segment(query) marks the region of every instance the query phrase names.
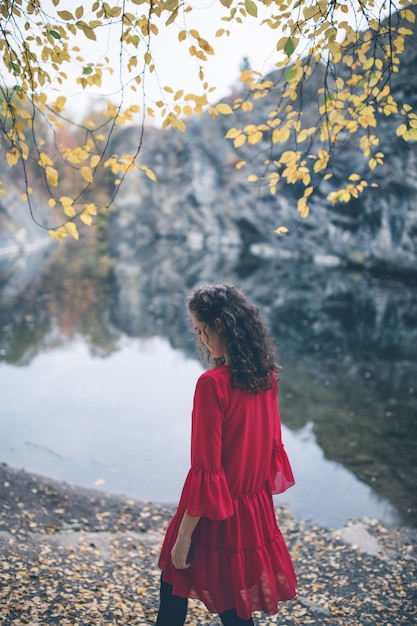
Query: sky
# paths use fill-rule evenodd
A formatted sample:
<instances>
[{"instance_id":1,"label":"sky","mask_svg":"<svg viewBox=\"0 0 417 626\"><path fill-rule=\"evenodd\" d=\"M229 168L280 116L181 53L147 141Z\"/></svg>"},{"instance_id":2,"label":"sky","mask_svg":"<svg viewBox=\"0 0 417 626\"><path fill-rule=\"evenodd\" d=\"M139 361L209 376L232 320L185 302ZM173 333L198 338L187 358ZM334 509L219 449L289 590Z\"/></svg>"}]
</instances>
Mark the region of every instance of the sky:
<instances>
[{"instance_id":1,"label":"sky","mask_svg":"<svg viewBox=\"0 0 417 626\"><path fill-rule=\"evenodd\" d=\"M188 54L189 41L178 42L178 34L184 24L188 31L193 28L213 46L215 52L204 65L206 82L217 88L211 93L211 104L215 104L228 95L238 83L244 57L248 60L250 68L264 75L272 70L277 62L282 59L283 52L276 52L276 42L282 35L279 29L274 30L261 22L275 12L273 6L267 7L258 2L258 18L247 16L241 24L222 21L228 10L221 4L221 0L188 0L193 10L184 16L180 15L174 24L166 26L167 13L158 25L159 35L151 37L150 48L156 69L154 73L147 73L144 87L147 103L143 106L142 86L133 92L129 86L124 89L123 106L137 105L142 109L132 121L141 122L143 112L148 106L161 99L161 92L169 102L169 97L163 88L168 85L175 91L180 90L201 94L202 88L198 79L199 61ZM68 78L61 85L55 80L50 88L44 88L52 99L62 95L67 98L66 109L73 121L82 121L88 109L102 110L104 106L103 99L109 100L119 106L121 95L120 84L133 76L125 71L130 56L120 57L120 26L116 18L113 27L95 27L96 42L89 39L79 30L70 46L79 46L79 52L71 55L71 62L61 65ZM88 22L97 17L91 10L94 0L59 0L58 6L54 8L54 0L41 0L42 10L49 14L49 22L54 25L58 11L70 11L73 15L80 5L83 9L82 19ZM85 91L75 80L90 63L104 62L106 56L110 58L114 73L104 72L101 86ZM146 12L147 4L135 5L133 0L127 0L125 10L140 15ZM138 60L137 73L141 72L146 47L142 41L137 50ZM230 36L214 37L219 28L230 28ZM107 0L110 7L122 5L122 0ZM354 20L356 16L343 14L343 19ZM32 43L31 47L40 57L41 51Z\"/></svg>"},{"instance_id":2,"label":"sky","mask_svg":"<svg viewBox=\"0 0 417 626\"><path fill-rule=\"evenodd\" d=\"M265 73L273 67L273 60L271 56L274 52L278 33L267 27L261 27L260 20L249 17L241 24L233 24L230 37L215 38L217 29L228 25L220 20L226 10L218 0L192 0L193 11L187 19L187 27L196 29L202 37L209 41L215 51L215 55L209 55L209 61L205 65L206 78L210 85L216 86L216 90L212 92L212 104L229 94L234 85L238 83L243 57L247 58L252 69ZM154 100L160 99L160 89L167 85L189 92L201 93L201 84L197 77L199 68L195 58L191 59L187 53L188 43L178 41L179 26L173 24L168 27L164 25L165 17L160 26L160 35L151 39L151 52L155 61L156 73L147 76L145 87L147 95ZM120 49L119 43L120 33L116 25L111 31L97 29L98 42L92 42L81 34L77 36L76 42L85 61L92 61L105 55L109 56L114 66L118 68ZM81 111L80 103L87 105L86 93L75 82L75 77L79 74L83 64L76 62L65 66L65 72L69 75L65 85L55 85L55 95L65 94L69 106L74 112ZM107 98L117 103L120 97L119 90L120 83L116 72L112 75L105 73L101 87L95 90L95 98ZM58 8L54 9L50 0L43 0L43 6L50 6L51 15L56 10L66 10L74 12L81 0L61 0ZM128 88L124 92L124 102L128 105L138 103L142 97ZM145 49L141 44L138 55L143 57ZM83 18L87 21L94 16L88 17L86 9ZM83 2L84 7L91 6L91 1ZM132 8L138 8L142 12L142 6L136 7L132 4ZM112 6L121 2L108 2Z\"/></svg>"},{"instance_id":3,"label":"sky","mask_svg":"<svg viewBox=\"0 0 417 626\"><path fill-rule=\"evenodd\" d=\"M181 89L185 92L201 93L201 84L197 77L199 62L187 53L190 42L178 42L178 34L185 19L188 31L193 28L214 47L215 55L208 55L208 61L205 65L205 74L208 84L217 87L212 93L211 105L227 96L238 82L243 59L247 58L252 69L264 74L273 69L275 63L282 58L283 52L276 52L276 42L281 36L279 29L274 30L261 22L275 12L273 7L265 7L258 3L258 18L247 16L240 24L221 21L223 16L229 11L221 4L221 0L188 0L193 10L184 17L180 15L176 22L166 27L167 13L158 25L160 35L151 37L150 48L157 70L152 74L146 74L145 91L150 103L161 99L161 88L169 84L175 91ZM72 59L71 63L63 65L62 69L67 73L68 79L61 85L56 82L49 91L53 97L65 94L69 111L76 117L82 117L90 102L98 102L98 109L103 107L103 97L118 104L120 100L120 75L117 70L120 66L126 78L127 55L120 61L120 27L116 20L111 28L96 27L97 42L91 41L79 31L72 45L77 45L80 49L79 55L83 60ZM105 56L109 57L115 70L113 74L104 72L102 85L87 92L94 94L92 100L75 80L89 62L103 61ZM90 10L94 0L60 0L57 7L53 7L53 0L42 0L42 7L50 16L50 23L54 24L57 12L65 10L74 14L78 6L82 6L84 12L81 18L87 22L97 17ZM141 91L134 92L129 87L124 90L123 101L126 106L143 103ZM128 0L125 10L140 14L145 12L147 4L137 5ZM138 48L138 73L143 64L143 56L146 49L142 41ZM214 37L219 28L231 28L230 36ZM121 0L107 0L110 7L123 5Z\"/></svg>"}]
</instances>

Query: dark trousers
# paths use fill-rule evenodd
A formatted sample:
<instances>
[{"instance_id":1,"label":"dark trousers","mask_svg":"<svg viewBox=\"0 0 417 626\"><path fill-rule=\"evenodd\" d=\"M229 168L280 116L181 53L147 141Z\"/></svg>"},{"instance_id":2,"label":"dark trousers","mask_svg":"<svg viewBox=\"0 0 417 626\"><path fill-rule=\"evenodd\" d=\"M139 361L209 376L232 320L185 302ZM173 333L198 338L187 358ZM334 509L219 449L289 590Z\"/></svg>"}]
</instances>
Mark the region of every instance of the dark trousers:
<instances>
[{"instance_id":1,"label":"dark trousers","mask_svg":"<svg viewBox=\"0 0 417 626\"><path fill-rule=\"evenodd\" d=\"M172 592L172 585L165 583L161 577L160 596L160 605L157 620L155 626L183 626L187 615L188 599L173 595ZM255 626L252 619L245 620L238 617L235 609L231 609L219 614L219 616L224 626Z\"/></svg>"}]
</instances>

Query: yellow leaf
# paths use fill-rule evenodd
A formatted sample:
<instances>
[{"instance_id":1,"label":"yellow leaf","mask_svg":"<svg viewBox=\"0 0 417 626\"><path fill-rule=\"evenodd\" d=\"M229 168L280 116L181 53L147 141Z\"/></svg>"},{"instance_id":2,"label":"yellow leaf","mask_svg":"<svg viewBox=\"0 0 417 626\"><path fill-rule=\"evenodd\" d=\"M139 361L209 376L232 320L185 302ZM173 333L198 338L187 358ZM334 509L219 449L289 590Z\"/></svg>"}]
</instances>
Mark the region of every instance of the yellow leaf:
<instances>
[{"instance_id":1,"label":"yellow leaf","mask_svg":"<svg viewBox=\"0 0 417 626\"><path fill-rule=\"evenodd\" d=\"M51 166L53 165L53 161L48 157L48 155L42 152L39 154L39 158L38 163L41 167Z\"/></svg>"},{"instance_id":2,"label":"yellow leaf","mask_svg":"<svg viewBox=\"0 0 417 626\"><path fill-rule=\"evenodd\" d=\"M91 225L92 221L92 217L86 212L83 211L80 216L81 221L85 224L87 225Z\"/></svg>"},{"instance_id":3,"label":"yellow leaf","mask_svg":"<svg viewBox=\"0 0 417 626\"><path fill-rule=\"evenodd\" d=\"M53 186L57 186L58 184L58 173L56 169L52 167L48 166L45 169L46 178L49 185Z\"/></svg>"},{"instance_id":4,"label":"yellow leaf","mask_svg":"<svg viewBox=\"0 0 417 626\"><path fill-rule=\"evenodd\" d=\"M262 140L263 136L263 133L259 131L258 131L248 134L248 143L252 145L256 144L257 143Z\"/></svg>"},{"instance_id":5,"label":"yellow leaf","mask_svg":"<svg viewBox=\"0 0 417 626\"><path fill-rule=\"evenodd\" d=\"M64 208L66 206L70 206L73 204L73 200L69 197L65 196L61 196L59 199L59 200Z\"/></svg>"},{"instance_id":6,"label":"yellow leaf","mask_svg":"<svg viewBox=\"0 0 417 626\"><path fill-rule=\"evenodd\" d=\"M239 170L240 169L246 165L246 161L242 160L238 162L235 166L235 168Z\"/></svg>"},{"instance_id":7,"label":"yellow leaf","mask_svg":"<svg viewBox=\"0 0 417 626\"><path fill-rule=\"evenodd\" d=\"M250 182L257 182L259 179L257 175L252 175L254 174L247 176L247 181Z\"/></svg>"},{"instance_id":8,"label":"yellow leaf","mask_svg":"<svg viewBox=\"0 0 417 626\"><path fill-rule=\"evenodd\" d=\"M406 9L400 11L402 17L406 19L408 21L412 23L416 22L415 21L415 14L410 9Z\"/></svg>"},{"instance_id":9,"label":"yellow leaf","mask_svg":"<svg viewBox=\"0 0 417 626\"><path fill-rule=\"evenodd\" d=\"M66 102L66 98L63 96L59 96L56 100L51 106L52 110L57 113L59 113L63 111L65 107Z\"/></svg>"},{"instance_id":10,"label":"yellow leaf","mask_svg":"<svg viewBox=\"0 0 417 626\"><path fill-rule=\"evenodd\" d=\"M149 178L153 181L156 182L157 179L155 174L151 169L144 165L140 166L139 165L139 169L143 170L146 174L148 178Z\"/></svg>"},{"instance_id":11,"label":"yellow leaf","mask_svg":"<svg viewBox=\"0 0 417 626\"><path fill-rule=\"evenodd\" d=\"M90 160L90 166L93 168L97 166L100 161L100 158L102 158L98 155L93 155Z\"/></svg>"},{"instance_id":12,"label":"yellow leaf","mask_svg":"<svg viewBox=\"0 0 417 626\"><path fill-rule=\"evenodd\" d=\"M311 128L306 128L301 130L298 134L297 137L297 141L300 143L304 141L317 130L316 129L315 127L309 127Z\"/></svg>"},{"instance_id":13,"label":"yellow leaf","mask_svg":"<svg viewBox=\"0 0 417 626\"><path fill-rule=\"evenodd\" d=\"M339 201L349 202L351 196L348 190L346 189L344 189L337 192L336 196L336 200Z\"/></svg>"},{"instance_id":14,"label":"yellow leaf","mask_svg":"<svg viewBox=\"0 0 417 626\"><path fill-rule=\"evenodd\" d=\"M221 103L216 106L216 109L219 113L227 115L228 114L232 114L233 112L232 108L228 104L224 103Z\"/></svg>"},{"instance_id":15,"label":"yellow leaf","mask_svg":"<svg viewBox=\"0 0 417 626\"><path fill-rule=\"evenodd\" d=\"M74 222L67 222L65 225L65 227L67 231L74 239L78 240L79 236L76 225L75 226Z\"/></svg>"},{"instance_id":16,"label":"yellow leaf","mask_svg":"<svg viewBox=\"0 0 417 626\"><path fill-rule=\"evenodd\" d=\"M413 35L413 31L410 29L402 27L400 27L399 29L398 27L397 33L400 35ZM398 40L395 40L395 42L393 42L397 45ZM401 44L401 51L403 51L403 47Z\"/></svg>"},{"instance_id":17,"label":"yellow leaf","mask_svg":"<svg viewBox=\"0 0 417 626\"><path fill-rule=\"evenodd\" d=\"M373 56L365 60L362 66L364 70L370 69L373 65L374 65L375 61L374 57Z\"/></svg>"},{"instance_id":18,"label":"yellow leaf","mask_svg":"<svg viewBox=\"0 0 417 626\"><path fill-rule=\"evenodd\" d=\"M287 141L289 139L290 135L290 130L289 128L284 126L283 128L279 129L274 129L272 135L272 142L275 143L283 143Z\"/></svg>"},{"instance_id":19,"label":"yellow leaf","mask_svg":"<svg viewBox=\"0 0 417 626\"><path fill-rule=\"evenodd\" d=\"M54 198L50 198L48 201L48 205L50 208L54 208L56 205L56 200Z\"/></svg>"},{"instance_id":20,"label":"yellow leaf","mask_svg":"<svg viewBox=\"0 0 417 626\"><path fill-rule=\"evenodd\" d=\"M66 21L73 20L74 20L74 18L72 14L68 11L64 10L62 11L58 11L58 14L60 18Z\"/></svg>"},{"instance_id":21,"label":"yellow leaf","mask_svg":"<svg viewBox=\"0 0 417 626\"><path fill-rule=\"evenodd\" d=\"M313 17L320 15L320 11L318 7L317 8L316 3L314 3L314 6L306 7L303 9L303 13L306 20L308 20L312 18Z\"/></svg>"},{"instance_id":22,"label":"yellow leaf","mask_svg":"<svg viewBox=\"0 0 417 626\"><path fill-rule=\"evenodd\" d=\"M83 179L90 183L94 182L93 181L93 175L91 167L85 166L81 168L80 172Z\"/></svg>"},{"instance_id":23,"label":"yellow leaf","mask_svg":"<svg viewBox=\"0 0 417 626\"><path fill-rule=\"evenodd\" d=\"M80 21L77 22L77 27L81 29L86 37L91 40L96 41L96 36L93 29L84 22Z\"/></svg>"},{"instance_id":24,"label":"yellow leaf","mask_svg":"<svg viewBox=\"0 0 417 626\"><path fill-rule=\"evenodd\" d=\"M234 147L237 148L242 146L246 141L246 135L243 133L242 133L234 139Z\"/></svg>"},{"instance_id":25,"label":"yellow leaf","mask_svg":"<svg viewBox=\"0 0 417 626\"><path fill-rule=\"evenodd\" d=\"M253 107L253 103L249 101L244 101L241 106L241 108L244 112L248 112L252 111Z\"/></svg>"},{"instance_id":26,"label":"yellow leaf","mask_svg":"<svg viewBox=\"0 0 417 626\"><path fill-rule=\"evenodd\" d=\"M237 137L241 134L241 132L240 130L235 128L232 128L228 130L225 136L225 138L229 139L233 139Z\"/></svg>"},{"instance_id":27,"label":"yellow leaf","mask_svg":"<svg viewBox=\"0 0 417 626\"><path fill-rule=\"evenodd\" d=\"M6 160L10 168L11 167L12 167L18 162L19 158L19 153L17 149L16 148L12 148L11 150L6 153Z\"/></svg>"},{"instance_id":28,"label":"yellow leaf","mask_svg":"<svg viewBox=\"0 0 417 626\"><path fill-rule=\"evenodd\" d=\"M27 160L27 159L29 155L29 148L22 140L20 143L21 153L22 159Z\"/></svg>"},{"instance_id":29,"label":"yellow leaf","mask_svg":"<svg viewBox=\"0 0 417 626\"><path fill-rule=\"evenodd\" d=\"M97 208L95 204L93 203L88 203L84 205L84 212L90 215L97 215Z\"/></svg>"},{"instance_id":30,"label":"yellow leaf","mask_svg":"<svg viewBox=\"0 0 417 626\"><path fill-rule=\"evenodd\" d=\"M177 118L173 118L171 122L171 125L175 128L176 128L182 132L185 132L186 128L186 124L181 120Z\"/></svg>"},{"instance_id":31,"label":"yellow leaf","mask_svg":"<svg viewBox=\"0 0 417 626\"><path fill-rule=\"evenodd\" d=\"M75 149L68 152L65 156L68 162L70 162L74 164L78 164L87 159L89 155L89 152L82 148L75 148Z\"/></svg>"},{"instance_id":32,"label":"yellow leaf","mask_svg":"<svg viewBox=\"0 0 417 626\"><path fill-rule=\"evenodd\" d=\"M276 45L277 52L278 51L284 49L285 46L287 42L288 37L281 37L283 38L279 39Z\"/></svg>"},{"instance_id":33,"label":"yellow leaf","mask_svg":"<svg viewBox=\"0 0 417 626\"><path fill-rule=\"evenodd\" d=\"M245 7L249 15L250 15L253 17L257 17L258 13L257 12L257 6L253 0L245 0Z\"/></svg>"},{"instance_id":34,"label":"yellow leaf","mask_svg":"<svg viewBox=\"0 0 417 626\"><path fill-rule=\"evenodd\" d=\"M281 155L279 161L279 163L294 163L297 161L299 153L292 151L284 151Z\"/></svg>"},{"instance_id":35,"label":"yellow leaf","mask_svg":"<svg viewBox=\"0 0 417 626\"><path fill-rule=\"evenodd\" d=\"M315 162L313 168L314 172L318 172L327 168L330 157L330 156L327 151L323 150L324 149L319 149L318 152L318 158Z\"/></svg>"},{"instance_id":36,"label":"yellow leaf","mask_svg":"<svg viewBox=\"0 0 417 626\"><path fill-rule=\"evenodd\" d=\"M253 82L254 82L255 78L254 79L253 72L249 69L242 71L240 77L240 82L245 82L249 84Z\"/></svg>"},{"instance_id":37,"label":"yellow leaf","mask_svg":"<svg viewBox=\"0 0 417 626\"><path fill-rule=\"evenodd\" d=\"M407 130L407 126L405 124L401 124L396 130L396 135L399 136L399 137L404 135Z\"/></svg>"},{"instance_id":38,"label":"yellow leaf","mask_svg":"<svg viewBox=\"0 0 417 626\"><path fill-rule=\"evenodd\" d=\"M301 218L304 219L309 215L309 208L307 204L307 200L306 197L301 197L298 201L297 205L297 209L300 214Z\"/></svg>"},{"instance_id":39,"label":"yellow leaf","mask_svg":"<svg viewBox=\"0 0 417 626\"><path fill-rule=\"evenodd\" d=\"M67 230L63 227L59 227L58 229L54 230L52 230L52 229L48 231L51 238L60 241L68 235Z\"/></svg>"},{"instance_id":40,"label":"yellow leaf","mask_svg":"<svg viewBox=\"0 0 417 626\"><path fill-rule=\"evenodd\" d=\"M72 205L71 205L68 204L63 206L64 212L68 217L74 217L75 215L75 210Z\"/></svg>"},{"instance_id":41,"label":"yellow leaf","mask_svg":"<svg viewBox=\"0 0 417 626\"><path fill-rule=\"evenodd\" d=\"M289 230L288 228L284 226L281 226L275 230L275 233L278 234L285 234L289 232Z\"/></svg>"}]
</instances>

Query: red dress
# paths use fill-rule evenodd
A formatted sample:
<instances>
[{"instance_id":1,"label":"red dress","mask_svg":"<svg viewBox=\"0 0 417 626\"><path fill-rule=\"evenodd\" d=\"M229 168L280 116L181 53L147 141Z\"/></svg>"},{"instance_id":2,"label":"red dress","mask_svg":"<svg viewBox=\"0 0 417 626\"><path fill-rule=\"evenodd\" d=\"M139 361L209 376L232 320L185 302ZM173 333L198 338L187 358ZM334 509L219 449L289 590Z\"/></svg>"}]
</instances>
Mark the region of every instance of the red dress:
<instances>
[{"instance_id":1,"label":"red dress","mask_svg":"<svg viewBox=\"0 0 417 626\"><path fill-rule=\"evenodd\" d=\"M185 481L177 511L167 530L158 564L164 581L173 585L173 595L200 599L210 612L219 613L234 608L241 619L249 619L253 610L260 610L271 615L278 612L278 601L292 599L296 594L296 577L291 559L276 521L272 494L281 493L294 484L293 474L281 440L281 428L277 400L278 386L275 381L274 389L253 394L231 387L229 366L225 365L207 371L200 376L196 386L192 416L191 467ZM170 555L185 511L191 516L202 517L193 533L189 559L192 565L187 569L177 571L172 564Z\"/></svg>"}]
</instances>

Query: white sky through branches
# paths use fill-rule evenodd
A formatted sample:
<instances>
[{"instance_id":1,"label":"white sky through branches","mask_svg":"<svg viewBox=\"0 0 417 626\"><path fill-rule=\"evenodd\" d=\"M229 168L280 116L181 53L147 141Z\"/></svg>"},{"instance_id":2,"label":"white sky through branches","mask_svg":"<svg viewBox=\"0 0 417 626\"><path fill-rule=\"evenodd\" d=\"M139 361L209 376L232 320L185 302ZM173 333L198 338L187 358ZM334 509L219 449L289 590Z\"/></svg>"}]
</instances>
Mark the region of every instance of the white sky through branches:
<instances>
[{"instance_id":1,"label":"white sky through branches","mask_svg":"<svg viewBox=\"0 0 417 626\"><path fill-rule=\"evenodd\" d=\"M214 37L218 28L228 28L228 23L222 22L221 17L226 11L217 0L195 0L192 4L193 10L187 17L186 27L195 29L214 47L215 55L208 55L208 62L204 64L205 77L210 86L216 87L211 96L212 104L228 95L238 82L242 62L245 56L253 69L263 73L272 69L277 33L266 26L261 27L259 19L249 17L240 24L232 24L230 37ZM66 96L69 112L81 117L88 107L103 98L119 103L121 96L121 85L132 77L125 71L129 56L120 57L120 25L116 22L111 26L95 29L98 42L90 41L80 33L72 44L80 47L80 55L86 63L103 61L105 56L109 57L114 68L114 73L104 72L102 86L86 91L76 84L76 77L81 75L83 62L75 60L70 64L64 64L62 68L68 76L68 80L62 86L54 82L53 93ZM144 89L148 100L155 101L161 99L161 89L169 84L174 90L184 89L184 93L202 93L201 83L198 79L199 61L188 54L189 42L178 42L179 27L173 24L168 27L164 25L165 18L158 23L159 35L151 37L150 50L155 62L155 72L146 76ZM73 12L79 3L72 0L62 0L56 9L49 0L42 0L42 5L51 17L58 11L67 10ZM126 84L123 93L123 105L142 104L141 86L135 92ZM138 52L139 61L138 70L142 67L145 48L141 43ZM88 0L83 3L85 11L83 19L89 22L88 8L93 3ZM121 2L108 3L115 6ZM132 5L131 10L138 8Z\"/></svg>"},{"instance_id":2,"label":"white sky through branches","mask_svg":"<svg viewBox=\"0 0 417 626\"><path fill-rule=\"evenodd\" d=\"M279 30L272 29L261 21L273 13L273 8L258 5L258 18L247 16L241 24L222 21L221 17L228 13L218 0L191 0L192 11L183 18L180 13L176 23L165 27L167 13L158 23L159 34L150 36L150 50L156 69L152 74L147 71L144 84L132 90L132 82L135 72L128 74L127 69L130 54L138 55L137 74L143 70L146 47L142 41L136 51L132 46L121 55L120 41L121 27L118 19L94 29L98 41L91 41L79 31L69 47L78 46L80 50L77 54L70 50L71 62L63 64L61 69L69 76L61 85L55 80L47 90L54 98L63 95L67 98L67 115L81 121L91 108L102 109L104 99L119 105L122 99L124 107L136 104L140 107L139 118L142 114L144 93L147 104L151 106L163 96L169 103L170 97L163 88L168 85L174 90L184 90L184 94L191 93L201 94L202 87L198 77L200 61L188 54L188 48L194 41L177 41L180 29L188 30L193 28L213 46L214 52L203 65L207 83L216 89L211 92L210 103L214 104L229 94L238 83L243 61L246 57L252 69L264 74L272 69L282 53L276 52L276 42L282 36ZM57 22L57 12L65 10L75 13L76 8L82 4L84 11L82 19L87 22L97 17L90 11L94 0L61 0L56 8L50 0L41 0L42 11L51 25ZM105 63L105 57L109 57L113 72L103 70L102 86L85 89L76 83L76 78L82 75L83 67L97 63ZM124 7L125 12L139 13L146 12L147 4L138 6L127 1ZM214 37L219 28L230 29L230 36ZM110 0L109 6L122 6L121 0ZM351 21L357 20L357 15L351 13Z\"/></svg>"}]
</instances>

